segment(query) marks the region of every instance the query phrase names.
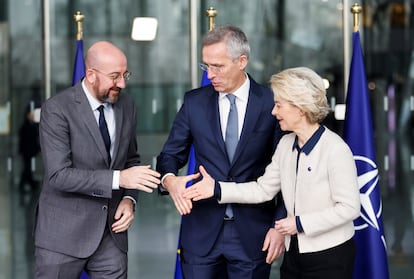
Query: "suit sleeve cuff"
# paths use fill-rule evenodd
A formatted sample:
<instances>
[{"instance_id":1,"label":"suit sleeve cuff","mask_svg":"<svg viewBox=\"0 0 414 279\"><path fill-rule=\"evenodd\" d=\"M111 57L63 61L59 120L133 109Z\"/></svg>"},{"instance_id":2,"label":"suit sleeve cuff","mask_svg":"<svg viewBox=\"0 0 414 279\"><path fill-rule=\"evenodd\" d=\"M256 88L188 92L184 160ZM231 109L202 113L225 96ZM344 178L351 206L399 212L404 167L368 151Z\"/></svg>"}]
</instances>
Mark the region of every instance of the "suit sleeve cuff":
<instances>
[{"instance_id":1,"label":"suit sleeve cuff","mask_svg":"<svg viewBox=\"0 0 414 279\"><path fill-rule=\"evenodd\" d=\"M299 233L303 233L304 231L301 223L300 218L299 216L295 216L295 218L297 230Z\"/></svg>"},{"instance_id":2,"label":"suit sleeve cuff","mask_svg":"<svg viewBox=\"0 0 414 279\"><path fill-rule=\"evenodd\" d=\"M275 221L286 218L287 216L287 212L283 199L281 192L279 192L276 197L277 202L276 204L275 217Z\"/></svg>"},{"instance_id":3,"label":"suit sleeve cuff","mask_svg":"<svg viewBox=\"0 0 414 279\"><path fill-rule=\"evenodd\" d=\"M219 202L221 199L221 187L218 181L215 181L214 192L214 198L218 200Z\"/></svg>"}]
</instances>

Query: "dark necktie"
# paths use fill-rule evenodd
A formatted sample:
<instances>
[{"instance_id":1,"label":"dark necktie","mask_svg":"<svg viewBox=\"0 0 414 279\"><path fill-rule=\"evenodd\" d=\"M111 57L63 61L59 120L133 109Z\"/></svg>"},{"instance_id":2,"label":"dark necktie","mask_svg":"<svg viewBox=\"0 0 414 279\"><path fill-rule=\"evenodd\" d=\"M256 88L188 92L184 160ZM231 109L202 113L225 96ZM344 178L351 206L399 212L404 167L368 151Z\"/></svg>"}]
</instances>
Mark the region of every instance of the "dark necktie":
<instances>
[{"instance_id":1,"label":"dark necktie","mask_svg":"<svg viewBox=\"0 0 414 279\"><path fill-rule=\"evenodd\" d=\"M101 105L98 107L99 115L99 127L103 140L104 141L108 157L109 164L111 163L110 148L111 143L110 136L109 134L107 125L104 114L104 107L105 106Z\"/></svg>"},{"instance_id":2,"label":"dark necktie","mask_svg":"<svg viewBox=\"0 0 414 279\"><path fill-rule=\"evenodd\" d=\"M230 109L227 122L225 142L227 153L230 163L233 161L234 154L238 143L238 118L237 107L235 102L236 96L230 94L225 95L229 99L230 105ZM233 218L233 212L231 204L228 204L226 207L225 214L227 218Z\"/></svg>"}]
</instances>

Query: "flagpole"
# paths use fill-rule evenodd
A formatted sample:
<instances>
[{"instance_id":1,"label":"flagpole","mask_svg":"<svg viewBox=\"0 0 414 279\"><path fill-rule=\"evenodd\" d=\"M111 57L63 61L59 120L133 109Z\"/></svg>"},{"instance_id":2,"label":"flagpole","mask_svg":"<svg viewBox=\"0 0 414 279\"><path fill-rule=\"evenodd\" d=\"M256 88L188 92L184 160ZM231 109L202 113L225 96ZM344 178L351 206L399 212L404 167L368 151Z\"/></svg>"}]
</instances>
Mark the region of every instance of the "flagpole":
<instances>
[{"instance_id":1,"label":"flagpole","mask_svg":"<svg viewBox=\"0 0 414 279\"><path fill-rule=\"evenodd\" d=\"M209 24L208 31L211 31L215 26L215 17L216 17L218 13L216 9L212 7L210 7L210 8L206 10L206 15L209 19Z\"/></svg>"},{"instance_id":2,"label":"flagpole","mask_svg":"<svg viewBox=\"0 0 414 279\"><path fill-rule=\"evenodd\" d=\"M350 53L350 39L348 33L349 35L349 18L348 14L349 8L349 1L347 0L343 0L343 9L342 13L343 19L343 56L344 61L343 66L343 76L344 100L346 100L348 88L347 89L349 77Z\"/></svg>"},{"instance_id":3,"label":"flagpole","mask_svg":"<svg viewBox=\"0 0 414 279\"><path fill-rule=\"evenodd\" d=\"M358 3L354 3L351 7L350 10L353 15L353 32L358 32L359 30L359 14L361 13L362 9L362 8ZM346 61L344 61L346 66L346 68L344 74L345 76L346 74L346 79L344 79L345 95L345 99L346 101L348 91L349 75L349 65L350 65L349 61ZM348 60L349 60L349 53L348 53L347 58L348 56ZM350 52L349 51L347 48L347 52ZM344 37L348 38L347 36Z\"/></svg>"},{"instance_id":4,"label":"flagpole","mask_svg":"<svg viewBox=\"0 0 414 279\"><path fill-rule=\"evenodd\" d=\"M197 53L197 48L198 50L197 41L197 28L198 24L197 19L197 6L196 1L190 0L190 68L191 84L193 89L199 86L199 79L197 76L198 71L197 60L198 62ZM214 7L209 7L206 11L206 16L208 17L209 21L208 31L211 31L215 26L215 18L217 15L217 11Z\"/></svg>"},{"instance_id":5,"label":"flagpole","mask_svg":"<svg viewBox=\"0 0 414 279\"><path fill-rule=\"evenodd\" d=\"M44 42L43 46L44 62L44 75L45 83L44 81L45 87L45 99L49 99L51 95L51 55L50 32L50 12L49 8L50 5L49 0L44 0L43 2L42 0L43 8L43 22Z\"/></svg>"},{"instance_id":6,"label":"flagpole","mask_svg":"<svg viewBox=\"0 0 414 279\"><path fill-rule=\"evenodd\" d=\"M85 17L83 14L78 11L73 15L74 22L75 21L77 24L77 40L82 40L83 34L83 28L82 24Z\"/></svg>"},{"instance_id":7,"label":"flagpole","mask_svg":"<svg viewBox=\"0 0 414 279\"><path fill-rule=\"evenodd\" d=\"M362 7L357 3L356 3L352 5L351 10L351 11L353 15L353 21L354 19L353 27L353 31L355 32L359 31L359 14L361 13L362 9Z\"/></svg>"},{"instance_id":8,"label":"flagpole","mask_svg":"<svg viewBox=\"0 0 414 279\"><path fill-rule=\"evenodd\" d=\"M73 72L72 81L72 85L76 84L77 82L85 76L85 67L83 51L83 28L82 24L85 18L85 17L81 12L77 11L73 16L73 18L77 25L76 45L76 49L74 65Z\"/></svg>"},{"instance_id":9,"label":"flagpole","mask_svg":"<svg viewBox=\"0 0 414 279\"><path fill-rule=\"evenodd\" d=\"M189 38L190 46L190 74L191 84L192 88L196 88L198 86L197 69L198 69L197 64L197 32L198 28L197 15L197 6L198 1L190 0L189 0L190 18L190 40Z\"/></svg>"}]
</instances>

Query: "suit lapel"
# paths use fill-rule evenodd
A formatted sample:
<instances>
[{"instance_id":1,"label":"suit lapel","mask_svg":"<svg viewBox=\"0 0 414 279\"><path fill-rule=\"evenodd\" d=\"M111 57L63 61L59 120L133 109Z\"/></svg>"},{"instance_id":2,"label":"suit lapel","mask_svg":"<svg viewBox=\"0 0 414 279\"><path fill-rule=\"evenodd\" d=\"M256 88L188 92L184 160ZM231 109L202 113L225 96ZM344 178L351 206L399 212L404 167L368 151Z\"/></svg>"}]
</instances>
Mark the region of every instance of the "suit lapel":
<instances>
[{"instance_id":1,"label":"suit lapel","mask_svg":"<svg viewBox=\"0 0 414 279\"><path fill-rule=\"evenodd\" d=\"M249 96L244 122L241 133L240 139L237 146L233 160L233 164L236 162L241 152L245 147L248 142L249 138L253 132L255 126L260 116L263 106L262 92L254 80L250 76L250 83ZM218 100L219 96L217 92L212 89L211 94L209 94L208 104L206 106L208 110L208 123L210 123L211 134L215 136L218 146L222 152L224 157L227 158L226 148L221 129Z\"/></svg>"},{"instance_id":2,"label":"suit lapel","mask_svg":"<svg viewBox=\"0 0 414 279\"><path fill-rule=\"evenodd\" d=\"M118 101L117 103L113 105L113 108L115 120L115 139L114 143L113 156L111 166L115 162L117 154L118 154L118 150L120 143L121 133L121 129L123 121L123 114Z\"/></svg>"},{"instance_id":3,"label":"suit lapel","mask_svg":"<svg viewBox=\"0 0 414 279\"><path fill-rule=\"evenodd\" d=\"M260 89L250 76L250 82L249 97L246 109L246 112L242 129L239 141L234 156L233 163L235 163L240 155L241 151L244 149L248 142L249 137L251 136L258 120L264 104L263 103L262 93Z\"/></svg>"},{"instance_id":4,"label":"suit lapel","mask_svg":"<svg viewBox=\"0 0 414 279\"><path fill-rule=\"evenodd\" d=\"M210 123L211 134L215 136L217 143L218 146L226 158L227 158L227 154L226 152L224 140L222 134L220 119L218 100L219 96L218 92L215 91L211 85L212 90L208 100L208 105L207 103L206 107L208 110L208 123Z\"/></svg>"},{"instance_id":5,"label":"suit lapel","mask_svg":"<svg viewBox=\"0 0 414 279\"><path fill-rule=\"evenodd\" d=\"M103 140L96 120L93 112L84 91L83 91L80 81L75 87L75 91L74 98L76 105L77 103L76 109L77 108L78 115L84 116L81 118L84 123L86 127L88 132L93 139L99 152L108 165L107 152L105 148L105 145Z\"/></svg>"}]
</instances>

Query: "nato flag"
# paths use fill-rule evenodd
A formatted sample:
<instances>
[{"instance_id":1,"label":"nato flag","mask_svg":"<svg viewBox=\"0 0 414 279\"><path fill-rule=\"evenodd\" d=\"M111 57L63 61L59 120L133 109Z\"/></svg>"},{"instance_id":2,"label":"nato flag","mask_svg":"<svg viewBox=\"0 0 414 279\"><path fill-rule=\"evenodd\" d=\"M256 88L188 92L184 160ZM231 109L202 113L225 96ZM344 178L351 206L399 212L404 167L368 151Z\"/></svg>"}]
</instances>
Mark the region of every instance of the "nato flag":
<instances>
[{"instance_id":1,"label":"nato flag","mask_svg":"<svg viewBox=\"0 0 414 279\"><path fill-rule=\"evenodd\" d=\"M360 41L359 32L353 32L353 54L351 63L347 97L346 102L346 110L344 128L344 139L350 147L353 153L357 169L361 203L361 212L359 217L354 221L355 229L355 237L357 248L357 253L355 262L354 279L389 279L386 248L382 218L382 206L378 182L379 178L376 162L371 114L367 84L362 51Z\"/></svg>"}]
</instances>

